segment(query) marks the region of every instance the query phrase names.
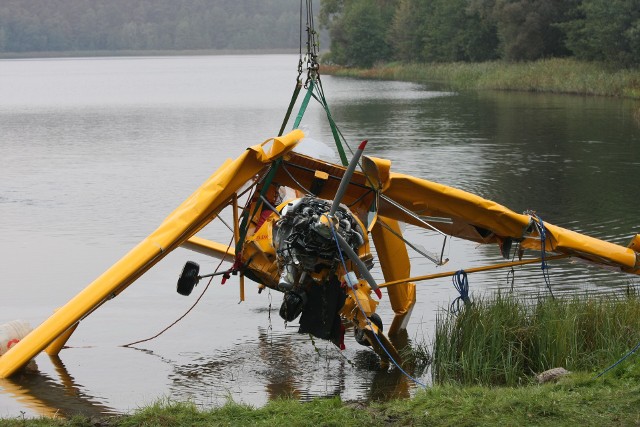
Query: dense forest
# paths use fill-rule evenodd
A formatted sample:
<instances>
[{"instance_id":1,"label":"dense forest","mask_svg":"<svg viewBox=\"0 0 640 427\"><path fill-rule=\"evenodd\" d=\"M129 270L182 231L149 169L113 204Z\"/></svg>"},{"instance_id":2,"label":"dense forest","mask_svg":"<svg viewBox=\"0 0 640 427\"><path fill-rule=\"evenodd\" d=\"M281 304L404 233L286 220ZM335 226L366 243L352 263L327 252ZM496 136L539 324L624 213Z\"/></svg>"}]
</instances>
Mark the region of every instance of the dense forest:
<instances>
[{"instance_id":1,"label":"dense forest","mask_svg":"<svg viewBox=\"0 0 640 427\"><path fill-rule=\"evenodd\" d=\"M640 0L322 0L320 18L324 27L329 29L331 41L331 54L326 58L337 64L367 67L381 61L426 62L476 62L500 59L510 61L526 61L544 58L569 56L590 61L601 61L623 66L640 65Z\"/></svg>"},{"instance_id":2,"label":"dense forest","mask_svg":"<svg viewBox=\"0 0 640 427\"><path fill-rule=\"evenodd\" d=\"M492 60L522 61L569 56L592 61L602 61L624 66L640 65L640 0L316 0L319 11L319 22L331 38L330 53L326 59L337 64L367 67L382 61L425 62L478 62ZM273 49L297 49L299 45L300 0L0 0L0 52L30 52L146 50L169 50L202 49L212 50ZM330 43L323 41L323 50Z\"/></svg>"},{"instance_id":3,"label":"dense forest","mask_svg":"<svg viewBox=\"0 0 640 427\"><path fill-rule=\"evenodd\" d=\"M299 1L294 0L24 0L0 0L0 52L89 51L215 49L299 49Z\"/></svg>"}]
</instances>

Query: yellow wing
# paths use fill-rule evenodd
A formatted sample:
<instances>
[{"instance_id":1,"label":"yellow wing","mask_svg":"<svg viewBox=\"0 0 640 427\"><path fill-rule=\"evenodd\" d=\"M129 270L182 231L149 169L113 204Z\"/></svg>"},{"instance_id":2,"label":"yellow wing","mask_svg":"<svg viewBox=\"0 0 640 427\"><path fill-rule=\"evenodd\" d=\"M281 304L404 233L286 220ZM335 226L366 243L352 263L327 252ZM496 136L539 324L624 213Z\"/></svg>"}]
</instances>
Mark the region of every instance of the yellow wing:
<instances>
[{"instance_id":1,"label":"yellow wing","mask_svg":"<svg viewBox=\"0 0 640 427\"><path fill-rule=\"evenodd\" d=\"M64 340L68 339L73 327L83 318L109 299L117 295L170 252L182 244L215 218L227 204L232 195L246 183L250 181L264 168L277 159L287 154L305 136L301 130L295 130L289 134L249 148L237 159L227 161L201 186L172 213L163 222L157 229L94 281L13 347L5 354L0 357L0 378L6 378L26 364L35 356L60 337ZM62 345L58 343L55 347L59 349Z\"/></svg>"}]
</instances>

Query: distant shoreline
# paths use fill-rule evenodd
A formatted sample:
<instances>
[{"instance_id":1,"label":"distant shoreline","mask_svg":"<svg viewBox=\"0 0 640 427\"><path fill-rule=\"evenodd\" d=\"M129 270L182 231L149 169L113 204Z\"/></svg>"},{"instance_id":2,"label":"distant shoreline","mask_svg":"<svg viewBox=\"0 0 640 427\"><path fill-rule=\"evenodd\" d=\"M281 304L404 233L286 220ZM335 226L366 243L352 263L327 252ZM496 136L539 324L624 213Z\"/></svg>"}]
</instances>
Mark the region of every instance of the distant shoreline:
<instances>
[{"instance_id":1,"label":"distant shoreline","mask_svg":"<svg viewBox=\"0 0 640 427\"><path fill-rule=\"evenodd\" d=\"M283 54L297 54L300 52L296 49L197 49L195 50L107 50L85 51L57 51L35 52L0 52L0 59L43 59L58 58L111 57L140 57L183 56L207 56L230 55L260 55Z\"/></svg>"},{"instance_id":2,"label":"distant shoreline","mask_svg":"<svg viewBox=\"0 0 640 427\"><path fill-rule=\"evenodd\" d=\"M368 69L349 68L331 65L321 65L321 73L332 75L371 79L410 81L418 83L442 83L454 90L496 90L567 94L590 96L604 96L634 99L640 99L640 69L613 68L604 64L568 59L555 58L528 62L512 63L501 61L478 63L416 63L412 64L394 63L381 64Z\"/></svg>"}]
</instances>

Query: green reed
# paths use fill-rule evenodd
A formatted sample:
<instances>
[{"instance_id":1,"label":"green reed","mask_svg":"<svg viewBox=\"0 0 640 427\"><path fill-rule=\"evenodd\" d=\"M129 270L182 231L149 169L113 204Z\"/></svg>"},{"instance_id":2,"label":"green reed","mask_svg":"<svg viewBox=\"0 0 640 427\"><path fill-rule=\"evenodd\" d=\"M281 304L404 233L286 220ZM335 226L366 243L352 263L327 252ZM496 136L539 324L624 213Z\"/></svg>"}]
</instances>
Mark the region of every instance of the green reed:
<instances>
[{"instance_id":1,"label":"green reed","mask_svg":"<svg viewBox=\"0 0 640 427\"><path fill-rule=\"evenodd\" d=\"M455 90L484 89L525 91L623 97L640 99L640 70L616 68L608 65L565 58L555 58L529 62L512 63L500 61L477 63L443 63L413 64L391 63L378 65L370 69L353 69L322 65L321 72L354 77L422 82L438 82L443 83Z\"/></svg>"},{"instance_id":2,"label":"green reed","mask_svg":"<svg viewBox=\"0 0 640 427\"><path fill-rule=\"evenodd\" d=\"M499 293L489 298L477 298L457 315L446 312L441 313L437 318L433 352L432 373L434 382L441 383L451 382L465 384L517 385L529 382L534 374L556 367L574 370L595 372L603 369L620 358L640 341L640 297L634 293L616 297L596 297L578 296L557 299L541 298L534 301L508 296Z\"/></svg>"}]
</instances>

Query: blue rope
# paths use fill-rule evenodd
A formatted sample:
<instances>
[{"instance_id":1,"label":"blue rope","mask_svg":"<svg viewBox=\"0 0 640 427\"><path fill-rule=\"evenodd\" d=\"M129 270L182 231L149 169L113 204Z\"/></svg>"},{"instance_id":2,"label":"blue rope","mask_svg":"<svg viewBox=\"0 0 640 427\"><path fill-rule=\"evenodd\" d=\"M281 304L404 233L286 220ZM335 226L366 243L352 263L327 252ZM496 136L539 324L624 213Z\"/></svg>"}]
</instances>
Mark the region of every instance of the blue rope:
<instances>
[{"instance_id":1,"label":"blue rope","mask_svg":"<svg viewBox=\"0 0 640 427\"><path fill-rule=\"evenodd\" d=\"M541 249L541 267L546 286L552 298L555 299L554 295L551 288L551 283L548 264L545 258L546 254L546 228L542 219L537 214L533 212L529 214L539 222L535 223L538 229L540 237Z\"/></svg>"},{"instance_id":2,"label":"blue rope","mask_svg":"<svg viewBox=\"0 0 640 427\"><path fill-rule=\"evenodd\" d=\"M467 274L464 270L458 270L452 277L452 282L455 288L459 293L460 295L453 300L450 307L450 312L457 315L461 310L462 307L461 302L465 305L470 304L469 293L469 286Z\"/></svg>"},{"instance_id":3,"label":"blue rope","mask_svg":"<svg viewBox=\"0 0 640 427\"><path fill-rule=\"evenodd\" d=\"M378 343L395 366L399 369L401 373L414 382L425 389L427 388L427 386L409 374L404 370L400 366L391 355L383 344L375 332L373 335L376 339ZM330 226L338 251L339 256L345 272L345 275L348 271L344 259L336 234L334 227ZM357 297L354 297L355 300L369 327L371 327L371 322L369 318L368 318ZM330 225L331 224L330 220L327 216Z\"/></svg>"},{"instance_id":4,"label":"blue rope","mask_svg":"<svg viewBox=\"0 0 640 427\"><path fill-rule=\"evenodd\" d=\"M609 371L617 366L634 353L640 348L640 341L636 346L625 355L616 362L610 366L602 372L592 379L596 379L600 377Z\"/></svg>"},{"instance_id":5,"label":"blue rope","mask_svg":"<svg viewBox=\"0 0 640 427\"><path fill-rule=\"evenodd\" d=\"M546 228L542 219L538 216L534 214L534 217L538 219L539 223L539 230L541 246L541 268L543 272L548 270L548 265L545 259L546 253Z\"/></svg>"}]
</instances>

